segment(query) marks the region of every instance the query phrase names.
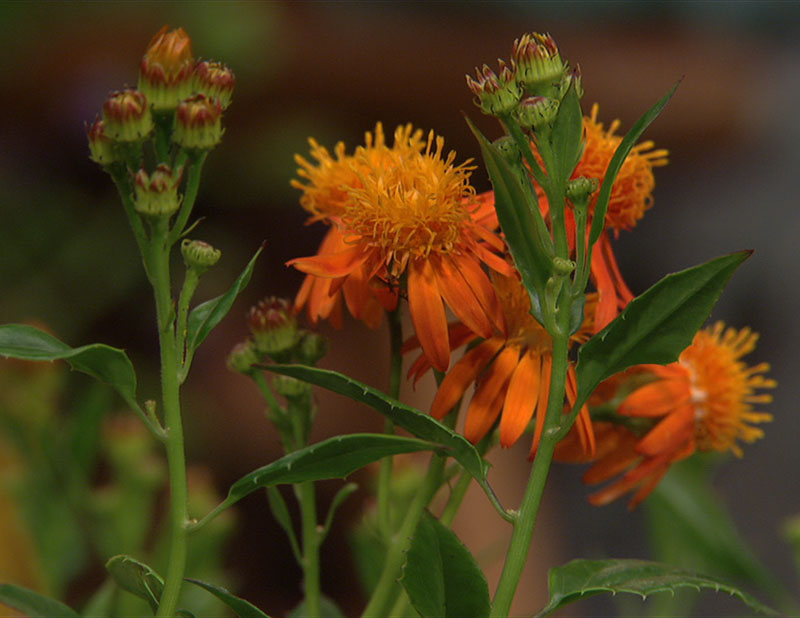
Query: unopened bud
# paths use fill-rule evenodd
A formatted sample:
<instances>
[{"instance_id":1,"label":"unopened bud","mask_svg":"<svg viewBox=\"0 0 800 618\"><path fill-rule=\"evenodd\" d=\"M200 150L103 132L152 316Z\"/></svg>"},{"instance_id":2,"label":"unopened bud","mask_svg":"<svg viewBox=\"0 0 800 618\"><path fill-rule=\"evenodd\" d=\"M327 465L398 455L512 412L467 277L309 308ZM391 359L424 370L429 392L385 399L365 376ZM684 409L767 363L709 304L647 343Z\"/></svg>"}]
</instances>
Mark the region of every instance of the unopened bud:
<instances>
[{"instance_id":1,"label":"unopened bud","mask_svg":"<svg viewBox=\"0 0 800 618\"><path fill-rule=\"evenodd\" d=\"M117 161L117 158L112 140L105 134L104 123L98 115L92 124L86 126L90 152L90 159L102 166L107 166Z\"/></svg>"},{"instance_id":2,"label":"unopened bud","mask_svg":"<svg viewBox=\"0 0 800 618\"><path fill-rule=\"evenodd\" d=\"M570 86L573 86L579 99L583 97L584 92L582 86L580 66L576 66L576 67L564 75L559 85L559 99L563 99L567 92Z\"/></svg>"},{"instance_id":3,"label":"unopened bud","mask_svg":"<svg viewBox=\"0 0 800 618\"><path fill-rule=\"evenodd\" d=\"M328 351L328 339L316 333L310 332L305 332L298 347L298 356L301 363L309 365L314 365L326 355Z\"/></svg>"},{"instance_id":4,"label":"unopened bud","mask_svg":"<svg viewBox=\"0 0 800 618\"><path fill-rule=\"evenodd\" d=\"M508 135L505 135L495 140L493 144L509 164L514 165L518 164L521 160L522 154L519 148L512 137Z\"/></svg>"},{"instance_id":5,"label":"unopened bud","mask_svg":"<svg viewBox=\"0 0 800 618\"><path fill-rule=\"evenodd\" d=\"M203 241L184 239L181 244L181 251L186 267L194 269L201 273L205 271L216 264L221 256L221 251Z\"/></svg>"},{"instance_id":6,"label":"unopened bud","mask_svg":"<svg viewBox=\"0 0 800 618\"><path fill-rule=\"evenodd\" d=\"M566 195L573 204L588 203L588 197L597 190L600 182L596 179L582 176L568 181L566 189Z\"/></svg>"},{"instance_id":7,"label":"unopened bud","mask_svg":"<svg viewBox=\"0 0 800 618\"><path fill-rule=\"evenodd\" d=\"M540 96L532 96L522 100L516 111L517 118L520 124L524 128L532 128L536 131L540 131L547 128L552 127L558 113L559 105L559 101L551 98Z\"/></svg>"},{"instance_id":8,"label":"unopened bud","mask_svg":"<svg viewBox=\"0 0 800 618\"><path fill-rule=\"evenodd\" d=\"M182 167L175 171L166 164L160 164L152 174L148 175L144 169L139 170L135 176L135 198L134 207L137 212L148 217L154 217L169 216L179 209L181 200L178 195L178 187L180 183L183 171Z\"/></svg>"},{"instance_id":9,"label":"unopened bud","mask_svg":"<svg viewBox=\"0 0 800 618\"><path fill-rule=\"evenodd\" d=\"M226 360L228 368L239 373L247 374L251 372L254 365L258 364L261 360L260 356L256 350L253 341L249 339L245 341L238 343L230 352Z\"/></svg>"},{"instance_id":10,"label":"unopened bud","mask_svg":"<svg viewBox=\"0 0 800 618\"><path fill-rule=\"evenodd\" d=\"M152 39L141 61L138 88L145 93L154 110L159 111L176 109L180 101L191 95L194 64L190 38L182 27L168 32L168 27L164 26Z\"/></svg>"},{"instance_id":11,"label":"unopened bud","mask_svg":"<svg viewBox=\"0 0 800 618\"><path fill-rule=\"evenodd\" d=\"M516 79L526 93L534 95L549 94L552 86L559 83L567 67L561 58L555 40L548 34L533 33L524 35L515 41L512 48L512 60L517 65Z\"/></svg>"},{"instance_id":12,"label":"unopened bud","mask_svg":"<svg viewBox=\"0 0 800 618\"><path fill-rule=\"evenodd\" d=\"M499 59L499 74L495 74L486 64L480 69L476 69L476 78L466 75L467 85L476 96L475 104L486 114L498 116L507 114L515 109L522 95L521 90L515 79L515 69L514 64L509 65Z\"/></svg>"},{"instance_id":13,"label":"unopened bud","mask_svg":"<svg viewBox=\"0 0 800 618\"><path fill-rule=\"evenodd\" d=\"M140 141L147 137L153 129L153 122L147 98L143 93L132 89L113 92L103 105L103 116L104 132L110 139L121 142L131 142Z\"/></svg>"},{"instance_id":14,"label":"unopened bud","mask_svg":"<svg viewBox=\"0 0 800 618\"><path fill-rule=\"evenodd\" d=\"M231 101L235 83L235 77L232 71L222 63L210 61L203 61L197 63L194 69L193 80L194 86L192 91L205 95L211 99L219 101L223 110L227 108Z\"/></svg>"},{"instance_id":15,"label":"unopened bud","mask_svg":"<svg viewBox=\"0 0 800 618\"><path fill-rule=\"evenodd\" d=\"M176 124L172 140L184 148L198 150L208 150L220 143L223 132L221 124L222 106L218 101L214 101L203 94L198 94L181 102L177 110Z\"/></svg>"},{"instance_id":16,"label":"unopened bud","mask_svg":"<svg viewBox=\"0 0 800 618\"><path fill-rule=\"evenodd\" d=\"M272 384L276 392L288 399L295 399L304 396L310 392L311 386L307 383L292 377L283 375L276 375L273 379Z\"/></svg>"},{"instance_id":17,"label":"unopened bud","mask_svg":"<svg viewBox=\"0 0 800 618\"><path fill-rule=\"evenodd\" d=\"M260 352L274 358L279 356L278 360L283 360L281 357L295 348L300 339L301 334L298 329L295 315L290 302L282 298L270 297L261 301L250 309L247 317L248 325L252 333L256 348Z\"/></svg>"},{"instance_id":18,"label":"unopened bud","mask_svg":"<svg viewBox=\"0 0 800 618\"><path fill-rule=\"evenodd\" d=\"M563 277L567 276L573 272L576 266L575 262L566 258L554 257L553 260L554 273L559 276Z\"/></svg>"}]
</instances>

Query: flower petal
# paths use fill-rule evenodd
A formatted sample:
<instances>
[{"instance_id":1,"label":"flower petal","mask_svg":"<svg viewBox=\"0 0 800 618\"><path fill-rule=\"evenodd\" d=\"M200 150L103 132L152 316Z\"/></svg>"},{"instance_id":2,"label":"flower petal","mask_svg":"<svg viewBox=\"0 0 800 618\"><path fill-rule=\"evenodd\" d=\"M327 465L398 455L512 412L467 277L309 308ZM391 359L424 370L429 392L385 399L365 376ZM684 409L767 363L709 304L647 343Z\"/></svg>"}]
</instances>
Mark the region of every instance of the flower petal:
<instances>
[{"instance_id":1,"label":"flower petal","mask_svg":"<svg viewBox=\"0 0 800 618\"><path fill-rule=\"evenodd\" d=\"M533 460L542 434L548 406L550 385L552 370L552 356L546 356L542 358L541 377L539 385L539 389L536 421L533 440L531 450L528 459Z\"/></svg>"},{"instance_id":2,"label":"flower petal","mask_svg":"<svg viewBox=\"0 0 800 618\"><path fill-rule=\"evenodd\" d=\"M408 269L408 300L412 321L424 352L434 367L441 371L446 371L449 365L449 357L450 353L445 309L432 265L427 259L416 259L411 262Z\"/></svg>"},{"instance_id":3,"label":"flower petal","mask_svg":"<svg viewBox=\"0 0 800 618\"><path fill-rule=\"evenodd\" d=\"M363 247L355 246L339 252L293 259L286 262L286 266L293 266L302 272L320 277L329 277L336 278L349 275L352 271L365 262L371 253L364 251Z\"/></svg>"},{"instance_id":4,"label":"flower petal","mask_svg":"<svg viewBox=\"0 0 800 618\"><path fill-rule=\"evenodd\" d=\"M431 262L437 278L439 291L447 304L459 319L474 332L486 340L493 335L493 326L472 287L459 266L450 256L431 256ZM484 273L478 268L482 276L489 282Z\"/></svg>"},{"instance_id":5,"label":"flower petal","mask_svg":"<svg viewBox=\"0 0 800 618\"><path fill-rule=\"evenodd\" d=\"M533 351L529 350L521 356L511 378L506 395L500 423L500 444L504 447L509 447L515 443L526 429L536 407L539 393L539 384L541 380L541 357Z\"/></svg>"},{"instance_id":6,"label":"flower petal","mask_svg":"<svg viewBox=\"0 0 800 618\"><path fill-rule=\"evenodd\" d=\"M479 384L468 408L464 432L464 436L473 443L480 441L492 427L501 408L497 401L501 392L509 380L518 362L519 356L519 348L509 346L504 348L487 370L484 378Z\"/></svg>"},{"instance_id":7,"label":"flower petal","mask_svg":"<svg viewBox=\"0 0 800 618\"><path fill-rule=\"evenodd\" d=\"M679 450L683 443L691 437L694 431L695 410L691 405L686 405L667 416L661 421L637 444L637 452L647 456L654 456L662 454L673 454Z\"/></svg>"},{"instance_id":8,"label":"flower petal","mask_svg":"<svg viewBox=\"0 0 800 618\"><path fill-rule=\"evenodd\" d=\"M687 403L691 395L688 379L661 379L649 383L635 390L622 401L619 407L619 413L626 416L639 417L655 417L667 415Z\"/></svg>"}]
</instances>

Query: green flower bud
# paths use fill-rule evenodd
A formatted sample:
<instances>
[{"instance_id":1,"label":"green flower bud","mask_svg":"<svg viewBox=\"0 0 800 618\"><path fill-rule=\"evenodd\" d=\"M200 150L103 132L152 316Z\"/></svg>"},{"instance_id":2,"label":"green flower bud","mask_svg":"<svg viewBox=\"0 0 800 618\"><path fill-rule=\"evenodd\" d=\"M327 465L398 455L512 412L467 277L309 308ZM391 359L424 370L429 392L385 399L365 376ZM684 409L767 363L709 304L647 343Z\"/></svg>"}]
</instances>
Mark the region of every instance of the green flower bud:
<instances>
[{"instance_id":1,"label":"green flower bud","mask_svg":"<svg viewBox=\"0 0 800 618\"><path fill-rule=\"evenodd\" d=\"M190 38L182 27L168 32L168 27L164 26L152 39L141 61L138 85L140 91L144 92L153 109L157 111L166 111L175 110L179 102L191 95L194 63Z\"/></svg>"},{"instance_id":2,"label":"green flower bud","mask_svg":"<svg viewBox=\"0 0 800 618\"><path fill-rule=\"evenodd\" d=\"M314 365L326 355L329 347L327 338L315 333L306 331L303 335L297 351L300 362L309 365Z\"/></svg>"},{"instance_id":3,"label":"green flower bud","mask_svg":"<svg viewBox=\"0 0 800 618\"><path fill-rule=\"evenodd\" d=\"M215 248L206 242L197 240L184 239L181 244L181 251L184 261L185 266L189 269L194 269L200 273L204 272L216 264L221 256L221 251Z\"/></svg>"},{"instance_id":4,"label":"green flower bud","mask_svg":"<svg viewBox=\"0 0 800 618\"><path fill-rule=\"evenodd\" d=\"M567 64L562 61L555 40L548 34L532 33L523 35L520 39L515 40L512 49L512 60L516 65L516 80L525 92L532 95L549 94L551 87L559 83L567 68Z\"/></svg>"},{"instance_id":5,"label":"green flower bud","mask_svg":"<svg viewBox=\"0 0 800 618\"><path fill-rule=\"evenodd\" d=\"M559 101L551 98L540 96L533 96L522 100L516 110L516 114L519 124L524 128L532 128L536 131L540 131L551 128L558 114L559 106Z\"/></svg>"},{"instance_id":6,"label":"green flower bud","mask_svg":"<svg viewBox=\"0 0 800 618\"><path fill-rule=\"evenodd\" d=\"M105 102L102 109L105 134L112 140L120 142L134 142L143 140L150 134L154 126L150 109L146 96L141 92L131 89L114 92Z\"/></svg>"},{"instance_id":7,"label":"green flower bud","mask_svg":"<svg viewBox=\"0 0 800 618\"><path fill-rule=\"evenodd\" d=\"M196 150L209 150L215 146L221 141L223 130L221 126L222 106L219 101L214 101L201 93L181 102L178 106L175 129L171 139L184 148Z\"/></svg>"},{"instance_id":8,"label":"green flower bud","mask_svg":"<svg viewBox=\"0 0 800 618\"><path fill-rule=\"evenodd\" d=\"M286 299L270 297L261 301L249 311L247 319L249 327L253 336L256 349L260 352L269 356L279 362L289 356L299 342L301 334L297 326L297 321L290 303Z\"/></svg>"},{"instance_id":9,"label":"green flower bud","mask_svg":"<svg viewBox=\"0 0 800 618\"><path fill-rule=\"evenodd\" d=\"M144 216L156 218L171 215L179 209L181 200L178 195L178 187L181 181L183 171L182 167L175 171L166 164L160 164L152 174L148 175L143 169L139 170L135 176L135 199L134 206L136 211Z\"/></svg>"},{"instance_id":10,"label":"green flower bud","mask_svg":"<svg viewBox=\"0 0 800 618\"><path fill-rule=\"evenodd\" d=\"M522 95L522 91L515 79L515 68L513 64L509 65L499 59L499 75L494 73L486 64L480 70L476 68L476 80L467 74L466 79L467 85L476 96L475 104L486 114L497 116L508 114L516 108Z\"/></svg>"},{"instance_id":11,"label":"green flower bud","mask_svg":"<svg viewBox=\"0 0 800 618\"><path fill-rule=\"evenodd\" d=\"M93 123L86 127L90 153L90 159L102 166L107 166L118 160L115 150L113 142L105 133L104 123L98 115Z\"/></svg>"},{"instance_id":12,"label":"green flower bud","mask_svg":"<svg viewBox=\"0 0 800 618\"><path fill-rule=\"evenodd\" d=\"M272 385L277 393L289 399L297 399L310 393L311 386L307 383L292 377L283 375L277 375L273 377Z\"/></svg>"},{"instance_id":13,"label":"green flower bud","mask_svg":"<svg viewBox=\"0 0 800 618\"><path fill-rule=\"evenodd\" d=\"M570 180L567 184L566 191L566 195L569 200L575 204L587 203L590 195L596 191L599 185L599 181L594 178L582 177Z\"/></svg>"},{"instance_id":14,"label":"green flower bud","mask_svg":"<svg viewBox=\"0 0 800 618\"><path fill-rule=\"evenodd\" d=\"M195 66L193 75L194 91L205 95L210 99L219 101L223 110L227 108L231 101L235 83L235 77L232 71L226 66L218 62L202 61Z\"/></svg>"},{"instance_id":15,"label":"green flower bud","mask_svg":"<svg viewBox=\"0 0 800 618\"><path fill-rule=\"evenodd\" d=\"M260 356L256 350L253 341L249 339L245 341L238 343L230 352L226 360L228 368L239 373L248 374L252 371L253 366L261 362Z\"/></svg>"},{"instance_id":16,"label":"green flower bud","mask_svg":"<svg viewBox=\"0 0 800 618\"><path fill-rule=\"evenodd\" d=\"M513 166L519 164L522 159L522 153L511 136L505 135L495 140L493 144L498 150L507 162Z\"/></svg>"}]
</instances>

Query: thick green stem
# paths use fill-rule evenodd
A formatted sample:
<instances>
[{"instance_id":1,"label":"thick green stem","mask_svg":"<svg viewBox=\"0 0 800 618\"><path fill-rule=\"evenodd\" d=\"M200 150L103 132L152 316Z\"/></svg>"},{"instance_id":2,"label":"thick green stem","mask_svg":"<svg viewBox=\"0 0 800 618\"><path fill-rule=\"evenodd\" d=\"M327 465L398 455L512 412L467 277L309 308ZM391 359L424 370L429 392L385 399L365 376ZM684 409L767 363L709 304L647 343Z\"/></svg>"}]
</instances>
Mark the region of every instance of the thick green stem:
<instances>
[{"instance_id":1,"label":"thick green stem","mask_svg":"<svg viewBox=\"0 0 800 618\"><path fill-rule=\"evenodd\" d=\"M490 616L494 618L506 618L509 614L510 609L527 557L541 500L549 470L556 442L552 429L557 423L562 411L566 384L568 336L562 335L553 338L553 362L548 407L544 429L521 506L515 521L509 548L503 570L495 595Z\"/></svg>"},{"instance_id":2,"label":"thick green stem","mask_svg":"<svg viewBox=\"0 0 800 618\"><path fill-rule=\"evenodd\" d=\"M170 483L170 506L169 511L170 541L164 589L159 603L158 616L175 616L185 572L187 549L188 498L187 479L178 380L179 363L176 346L175 327L175 317L171 290L169 260L169 245L166 241L167 232L165 220L154 224L150 258L157 313L161 358L161 375L166 448Z\"/></svg>"}]
</instances>

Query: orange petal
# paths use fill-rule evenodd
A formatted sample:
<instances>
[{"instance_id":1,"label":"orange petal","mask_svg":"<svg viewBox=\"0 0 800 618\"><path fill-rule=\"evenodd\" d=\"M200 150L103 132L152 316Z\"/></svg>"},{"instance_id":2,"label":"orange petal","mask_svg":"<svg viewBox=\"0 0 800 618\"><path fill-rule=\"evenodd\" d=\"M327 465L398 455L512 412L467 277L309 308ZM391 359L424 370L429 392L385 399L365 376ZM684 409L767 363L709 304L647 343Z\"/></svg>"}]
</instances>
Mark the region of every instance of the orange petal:
<instances>
[{"instance_id":1,"label":"orange petal","mask_svg":"<svg viewBox=\"0 0 800 618\"><path fill-rule=\"evenodd\" d=\"M493 270L507 277L515 276L516 270L514 266L505 259L493 253L480 243L476 243L472 249L479 258L484 263Z\"/></svg>"},{"instance_id":2,"label":"orange petal","mask_svg":"<svg viewBox=\"0 0 800 618\"><path fill-rule=\"evenodd\" d=\"M336 253L298 258L286 262L286 266L293 266L302 272L320 277L342 277L348 275L355 269L366 261L369 256L369 252L365 252L362 247L356 246Z\"/></svg>"},{"instance_id":3,"label":"orange petal","mask_svg":"<svg viewBox=\"0 0 800 618\"><path fill-rule=\"evenodd\" d=\"M626 416L639 417L656 417L666 415L687 403L691 396L689 382L684 379L661 379L642 386L626 397L619 406L619 413Z\"/></svg>"},{"instance_id":4,"label":"orange petal","mask_svg":"<svg viewBox=\"0 0 800 618\"><path fill-rule=\"evenodd\" d=\"M579 413L575 423L576 428L581 444L589 458L594 457L596 450L595 438L588 406L584 404ZM567 375L566 393L568 402L573 406L577 396L577 379L574 366L569 365Z\"/></svg>"},{"instance_id":5,"label":"orange petal","mask_svg":"<svg viewBox=\"0 0 800 618\"><path fill-rule=\"evenodd\" d=\"M462 322L482 338L487 339L493 335L493 326L463 273L449 256L431 256L431 262L437 278L439 290L444 300Z\"/></svg>"},{"instance_id":6,"label":"orange petal","mask_svg":"<svg viewBox=\"0 0 800 618\"><path fill-rule=\"evenodd\" d=\"M408 300L412 321L424 352L434 367L441 371L446 371L449 365L449 357L450 353L445 310L433 268L430 262L426 259L416 259L410 263L408 270Z\"/></svg>"},{"instance_id":7,"label":"orange petal","mask_svg":"<svg viewBox=\"0 0 800 618\"><path fill-rule=\"evenodd\" d=\"M552 357L546 356L542 358L541 375L538 398L536 422L531 450L529 456L529 460L533 460L542 434L548 406L550 385L552 370Z\"/></svg>"},{"instance_id":8,"label":"orange petal","mask_svg":"<svg viewBox=\"0 0 800 618\"><path fill-rule=\"evenodd\" d=\"M629 472L622 478L604 489L589 496L589 502L596 506L600 506L610 503L633 489L644 480L647 486L647 480L652 474L661 475L668 467L668 460L662 457L659 457L645 460Z\"/></svg>"},{"instance_id":9,"label":"orange petal","mask_svg":"<svg viewBox=\"0 0 800 618\"><path fill-rule=\"evenodd\" d=\"M459 256L453 256L453 261L465 279L485 315L499 332L505 334L506 330L505 317L496 291L489 278L475 258L469 254Z\"/></svg>"},{"instance_id":10,"label":"orange petal","mask_svg":"<svg viewBox=\"0 0 800 618\"><path fill-rule=\"evenodd\" d=\"M463 357L451 368L440 385L432 405L431 414L434 418L440 419L444 418L462 397L465 391L497 353L503 344L503 340L499 338L494 338L486 341L465 353Z\"/></svg>"},{"instance_id":11,"label":"orange petal","mask_svg":"<svg viewBox=\"0 0 800 618\"><path fill-rule=\"evenodd\" d=\"M464 434L467 439L474 443L480 441L492 427L501 408L497 400L500 393L509 380L518 362L519 356L519 349L515 347L505 347L498 355L487 371L484 378L477 387L467 412Z\"/></svg>"},{"instance_id":12,"label":"orange petal","mask_svg":"<svg viewBox=\"0 0 800 618\"><path fill-rule=\"evenodd\" d=\"M604 233L600 238L598 242L601 252L614 285L618 299L620 309L623 309L634 297L624 280L619 269L608 234Z\"/></svg>"},{"instance_id":13,"label":"orange petal","mask_svg":"<svg viewBox=\"0 0 800 618\"><path fill-rule=\"evenodd\" d=\"M533 351L527 351L521 357L511 377L506 395L500 423L500 444L504 447L509 447L517 441L524 431L533 415L538 400L539 386L541 379L541 357Z\"/></svg>"},{"instance_id":14,"label":"orange petal","mask_svg":"<svg viewBox=\"0 0 800 618\"><path fill-rule=\"evenodd\" d=\"M695 412L691 405L686 405L668 415L637 444L637 452L647 456L655 456L661 454L668 454L677 452L685 441L691 437L694 431Z\"/></svg>"}]
</instances>

